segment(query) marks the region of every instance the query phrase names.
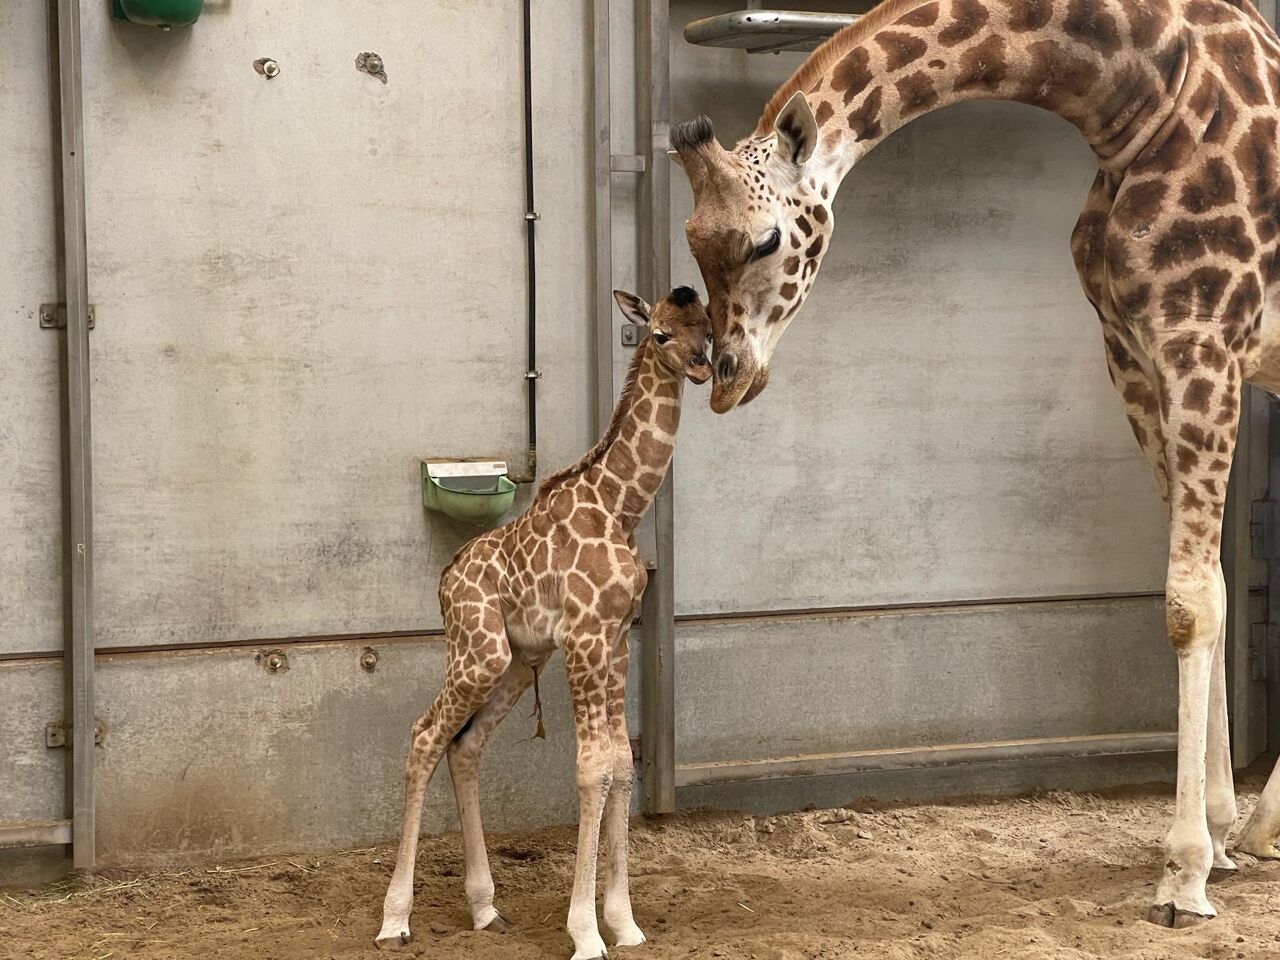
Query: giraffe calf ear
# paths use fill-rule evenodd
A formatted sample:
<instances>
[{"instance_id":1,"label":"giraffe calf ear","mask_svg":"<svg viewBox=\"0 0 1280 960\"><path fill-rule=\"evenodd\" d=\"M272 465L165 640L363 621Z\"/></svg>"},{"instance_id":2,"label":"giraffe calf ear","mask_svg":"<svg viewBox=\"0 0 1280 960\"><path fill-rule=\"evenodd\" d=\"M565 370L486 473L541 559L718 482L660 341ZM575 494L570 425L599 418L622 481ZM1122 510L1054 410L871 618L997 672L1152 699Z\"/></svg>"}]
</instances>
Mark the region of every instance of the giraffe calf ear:
<instances>
[{"instance_id":1,"label":"giraffe calf ear","mask_svg":"<svg viewBox=\"0 0 1280 960\"><path fill-rule=\"evenodd\" d=\"M614 290L613 294L624 316L633 323L642 326L647 326L650 319L650 305L638 296L624 291Z\"/></svg>"},{"instance_id":2,"label":"giraffe calf ear","mask_svg":"<svg viewBox=\"0 0 1280 960\"><path fill-rule=\"evenodd\" d=\"M775 121L775 131L778 137L778 147L782 155L793 164L800 165L806 162L813 153L817 140L818 132L815 118L802 91L796 91L783 107Z\"/></svg>"}]
</instances>

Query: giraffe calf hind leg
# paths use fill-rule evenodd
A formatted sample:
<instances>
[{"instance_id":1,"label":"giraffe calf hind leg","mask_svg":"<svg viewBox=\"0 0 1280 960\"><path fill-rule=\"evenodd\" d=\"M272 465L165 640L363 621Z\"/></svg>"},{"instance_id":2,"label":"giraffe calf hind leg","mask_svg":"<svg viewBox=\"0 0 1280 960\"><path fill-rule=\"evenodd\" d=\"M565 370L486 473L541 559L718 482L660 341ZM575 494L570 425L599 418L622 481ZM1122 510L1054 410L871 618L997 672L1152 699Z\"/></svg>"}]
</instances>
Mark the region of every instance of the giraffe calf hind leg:
<instances>
[{"instance_id":1,"label":"giraffe calf hind leg","mask_svg":"<svg viewBox=\"0 0 1280 960\"><path fill-rule=\"evenodd\" d=\"M381 951L403 951L412 940L409 921L413 903L413 879L425 794L436 767L453 739L489 700L510 666L511 654L500 615L479 618L480 628L469 631L462 629L460 612L443 605L451 660L442 688L428 711L414 725L411 745L405 768L405 808L396 862L384 901L382 926L374 942Z\"/></svg>"},{"instance_id":2,"label":"giraffe calf hind leg","mask_svg":"<svg viewBox=\"0 0 1280 960\"><path fill-rule=\"evenodd\" d=\"M534 670L520 658L514 659L490 698L470 719L448 746L447 756L451 779L453 783L464 848L465 868L464 886L475 929L499 933L506 932L510 925L494 906L494 885L485 846L479 803L478 777L480 756L489 737L533 681Z\"/></svg>"}]
</instances>

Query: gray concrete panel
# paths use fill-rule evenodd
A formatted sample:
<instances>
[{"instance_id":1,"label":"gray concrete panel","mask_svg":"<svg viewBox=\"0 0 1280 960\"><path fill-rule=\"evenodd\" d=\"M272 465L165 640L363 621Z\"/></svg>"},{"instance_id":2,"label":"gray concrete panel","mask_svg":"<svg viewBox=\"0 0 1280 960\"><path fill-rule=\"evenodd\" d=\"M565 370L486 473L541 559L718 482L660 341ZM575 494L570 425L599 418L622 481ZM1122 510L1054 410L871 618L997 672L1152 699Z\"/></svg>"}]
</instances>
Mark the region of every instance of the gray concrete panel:
<instances>
[{"instance_id":1,"label":"gray concrete panel","mask_svg":"<svg viewBox=\"0 0 1280 960\"><path fill-rule=\"evenodd\" d=\"M676 489L679 612L696 613L1159 589L1163 582L1166 535L1156 490L1108 380L1096 319L1079 289L1068 249L1069 235L1095 170L1091 154L1071 127L1045 112L1010 104L966 104L928 116L896 133L849 176L834 206L836 233L813 294L776 349L769 388L753 404L720 418L702 406L689 414L679 452ZM682 2L673 9L673 112L677 119L707 112L726 146L749 133L771 91L802 61L800 55L764 56L690 46L678 36L684 21L722 9ZM698 277L682 231L693 200L680 173L672 177L674 277Z\"/></svg>"},{"instance_id":2,"label":"gray concrete panel","mask_svg":"<svg viewBox=\"0 0 1280 960\"><path fill-rule=\"evenodd\" d=\"M525 437L525 337L519 19L503 4L368 5L319 15L297 0L258 15L210 10L194 30L162 33L109 23L105 7L85 15L90 265L100 324L94 336L99 644L107 646L433 628L439 621L435 598L437 572L471 531L422 514L416 460L423 455L492 455L521 464ZM586 379L585 122L581 118L583 51L564 39L577 5L563 5L536 25L542 320L543 465L567 462L585 445ZM383 56L389 84L357 72L354 57L366 49ZM274 56L282 72L268 81L251 67L257 56Z\"/></svg>"},{"instance_id":3,"label":"gray concrete panel","mask_svg":"<svg viewBox=\"0 0 1280 960\"><path fill-rule=\"evenodd\" d=\"M0 653L55 649L61 645L61 478L58 334L39 328L39 304L57 299L56 257L49 78L45 56L47 44L46 4L7 3L0 6L0 119L0 285L0 320L3 324L4 347L0 351L0 547Z\"/></svg>"},{"instance_id":4,"label":"gray concrete panel","mask_svg":"<svg viewBox=\"0 0 1280 960\"><path fill-rule=\"evenodd\" d=\"M1175 717L1172 657L1158 635L1159 601L1139 600L1092 604L1050 604L859 616L681 624L679 635L677 746L681 762L746 759L834 750L1170 729ZM288 670L270 675L255 658L266 646L99 656L99 714L109 729L99 753L99 844L104 864L157 853L230 857L357 846L387 840L397 832L402 800L401 777L410 726L438 688L445 652L439 639L372 642L380 661L372 674L360 668L361 641L285 644ZM528 693L497 733L484 759L482 798L488 828L500 831L575 820L574 735L560 657L544 670L543 694L548 741L533 741L532 696ZM63 752L44 748L43 726L60 713L55 661L0 663L0 776L7 808L20 818L59 816ZM686 803L775 803L771 796L801 797L802 787L763 785L686 789ZM452 794L443 765L429 793L425 830L455 830ZM938 795L929 775L878 775L892 796ZM1021 783L1055 783L1044 774L1010 774L1003 791ZM633 735L637 730L634 672L628 709ZM937 772L937 780L954 793L954 773ZM1151 779L1150 770L1134 759L1134 777ZM848 786L859 778L805 778ZM1088 766L1041 764L1044 771Z\"/></svg>"},{"instance_id":5,"label":"gray concrete panel","mask_svg":"<svg viewBox=\"0 0 1280 960\"><path fill-rule=\"evenodd\" d=\"M692 763L769 758L804 754L1031 738L1175 730L1178 690L1175 659L1163 637L1163 602L1157 598L1076 603L1044 603L832 616L683 624L678 635L676 721L678 763Z\"/></svg>"},{"instance_id":6,"label":"gray concrete panel","mask_svg":"<svg viewBox=\"0 0 1280 960\"><path fill-rule=\"evenodd\" d=\"M437 638L371 644L380 657L375 671L366 672L358 662L365 643L284 644L289 669L269 674L256 657L270 647L99 656L98 712L109 732L99 752L98 843L101 864L118 864L142 854L207 855L225 858L358 846L395 837L403 804L402 777L410 727L436 694L444 667L444 643ZM495 735L483 759L482 802L488 829L514 829L576 820L574 729L561 658L546 667L541 684L547 740L533 740L532 692L527 693ZM44 747L44 723L57 718L58 666L53 661L0 663L0 772L6 819L61 816L62 751ZM424 830L457 829L447 764L442 763L429 791Z\"/></svg>"}]
</instances>

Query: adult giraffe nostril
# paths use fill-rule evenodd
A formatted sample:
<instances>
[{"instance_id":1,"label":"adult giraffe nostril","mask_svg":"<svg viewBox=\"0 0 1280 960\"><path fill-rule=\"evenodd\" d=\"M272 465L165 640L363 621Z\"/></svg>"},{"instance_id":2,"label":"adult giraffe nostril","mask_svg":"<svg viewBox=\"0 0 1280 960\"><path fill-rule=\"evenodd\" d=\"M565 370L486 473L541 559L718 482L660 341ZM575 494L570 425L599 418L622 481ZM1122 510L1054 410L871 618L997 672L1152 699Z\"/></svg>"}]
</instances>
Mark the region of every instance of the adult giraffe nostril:
<instances>
[{"instance_id":1,"label":"adult giraffe nostril","mask_svg":"<svg viewBox=\"0 0 1280 960\"><path fill-rule=\"evenodd\" d=\"M727 354L720 358L716 368L716 377L717 381L722 382L731 381L736 370L737 364L736 358L733 355Z\"/></svg>"}]
</instances>

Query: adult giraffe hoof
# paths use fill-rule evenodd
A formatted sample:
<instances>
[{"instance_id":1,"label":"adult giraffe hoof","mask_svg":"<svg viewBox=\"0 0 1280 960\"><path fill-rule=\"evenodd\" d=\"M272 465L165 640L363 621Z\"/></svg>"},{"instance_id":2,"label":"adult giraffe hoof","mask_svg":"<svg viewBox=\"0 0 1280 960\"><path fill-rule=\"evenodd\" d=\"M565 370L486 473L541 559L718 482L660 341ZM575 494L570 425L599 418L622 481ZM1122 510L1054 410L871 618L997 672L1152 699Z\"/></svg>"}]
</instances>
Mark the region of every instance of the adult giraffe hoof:
<instances>
[{"instance_id":1,"label":"adult giraffe hoof","mask_svg":"<svg viewBox=\"0 0 1280 960\"><path fill-rule=\"evenodd\" d=\"M509 922L498 913L490 922L481 929L487 931L500 934L505 933L509 930Z\"/></svg>"},{"instance_id":2,"label":"adult giraffe hoof","mask_svg":"<svg viewBox=\"0 0 1280 960\"><path fill-rule=\"evenodd\" d=\"M1215 855L1211 870L1215 872L1231 873L1237 871L1237 865L1229 857L1224 854Z\"/></svg>"},{"instance_id":3,"label":"adult giraffe hoof","mask_svg":"<svg viewBox=\"0 0 1280 960\"><path fill-rule=\"evenodd\" d=\"M386 952L397 952L405 950L412 940L410 932L406 929L389 935L381 935L375 939L375 946L380 950Z\"/></svg>"},{"instance_id":4,"label":"adult giraffe hoof","mask_svg":"<svg viewBox=\"0 0 1280 960\"><path fill-rule=\"evenodd\" d=\"M1199 925L1211 919L1210 915L1177 909L1172 902L1150 906L1147 916L1148 921L1161 927L1180 929Z\"/></svg>"}]
</instances>

